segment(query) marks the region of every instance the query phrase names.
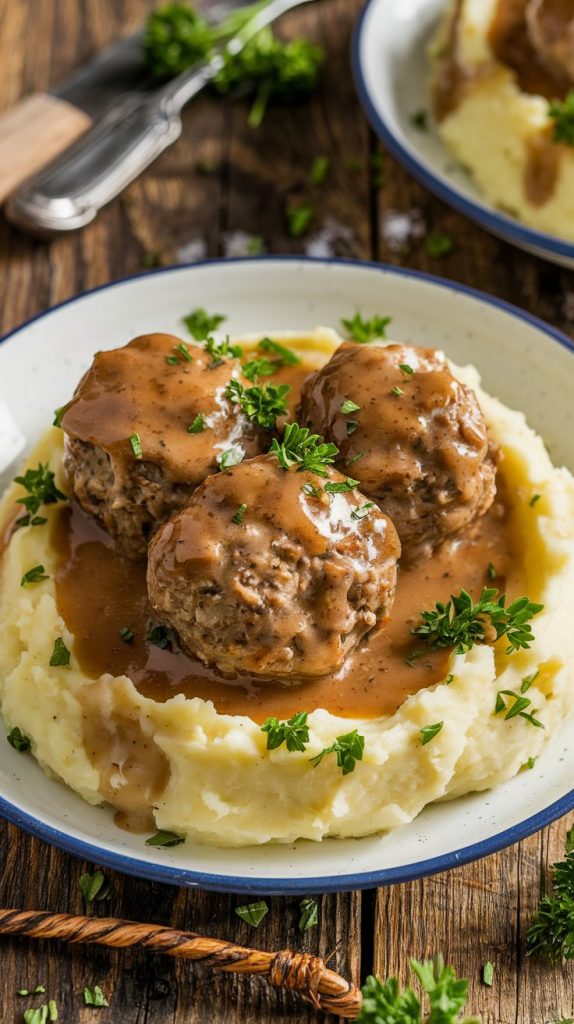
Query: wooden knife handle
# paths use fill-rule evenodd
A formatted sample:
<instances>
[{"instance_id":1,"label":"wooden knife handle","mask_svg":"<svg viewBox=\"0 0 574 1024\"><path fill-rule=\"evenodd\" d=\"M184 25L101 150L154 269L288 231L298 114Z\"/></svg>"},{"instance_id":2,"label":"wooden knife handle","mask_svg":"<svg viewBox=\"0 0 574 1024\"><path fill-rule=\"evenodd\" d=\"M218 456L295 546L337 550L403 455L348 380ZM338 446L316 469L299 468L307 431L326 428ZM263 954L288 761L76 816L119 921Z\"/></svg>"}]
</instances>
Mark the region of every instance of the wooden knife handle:
<instances>
[{"instance_id":1,"label":"wooden knife handle","mask_svg":"<svg viewBox=\"0 0 574 1024\"><path fill-rule=\"evenodd\" d=\"M43 92L38 92L25 98L0 115L0 202L27 178L57 156L88 129L92 126L92 119L83 111L65 100Z\"/></svg>"}]
</instances>

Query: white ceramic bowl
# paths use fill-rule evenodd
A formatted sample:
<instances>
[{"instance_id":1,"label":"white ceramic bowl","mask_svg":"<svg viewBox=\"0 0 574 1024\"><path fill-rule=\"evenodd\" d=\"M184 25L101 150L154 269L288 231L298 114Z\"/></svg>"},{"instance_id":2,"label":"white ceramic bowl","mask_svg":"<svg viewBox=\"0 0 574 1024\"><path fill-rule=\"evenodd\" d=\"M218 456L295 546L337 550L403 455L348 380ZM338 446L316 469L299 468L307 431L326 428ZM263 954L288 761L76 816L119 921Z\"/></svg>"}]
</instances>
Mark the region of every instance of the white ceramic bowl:
<instances>
[{"instance_id":1,"label":"white ceramic bowl","mask_svg":"<svg viewBox=\"0 0 574 1024\"><path fill-rule=\"evenodd\" d=\"M310 329L318 324L333 325L355 311L393 315L392 338L441 347L459 363L474 362L482 373L486 388L505 402L525 411L532 426L544 435L555 461L574 467L574 354L567 338L524 313L458 285L419 274L364 263L282 257L207 263L152 272L98 289L49 311L9 335L0 346L0 401L4 400L30 444L52 419L53 409L65 403L96 350L119 346L137 334L156 330L181 331L180 317L198 305L227 314L230 333L276 329ZM125 872L176 884L239 892L278 893L346 890L414 879L491 853L533 832L574 807L574 720L549 744L534 768L492 791L429 807L412 823L384 836L228 850L188 844L160 850L145 846L143 838L117 830L108 809L91 807L62 785L46 777L31 756L18 753L0 737L0 813L15 824L72 853Z\"/></svg>"},{"instance_id":2,"label":"white ceramic bowl","mask_svg":"<svg viewBox=\"0 0 574 1024\"><path fill-rule=\"evenodd\" d=\"M458 166L434 130L422 132L412 124L413 114L429 107L427 45L447 0L366 0L355 34L353 46L353 69L360 101L374 130L391 153L420 182L444 201L494 234L531 253L569 268L574 268L574 244L531 228L487 203L467 173Z\"/></svg>"}]
</instances>

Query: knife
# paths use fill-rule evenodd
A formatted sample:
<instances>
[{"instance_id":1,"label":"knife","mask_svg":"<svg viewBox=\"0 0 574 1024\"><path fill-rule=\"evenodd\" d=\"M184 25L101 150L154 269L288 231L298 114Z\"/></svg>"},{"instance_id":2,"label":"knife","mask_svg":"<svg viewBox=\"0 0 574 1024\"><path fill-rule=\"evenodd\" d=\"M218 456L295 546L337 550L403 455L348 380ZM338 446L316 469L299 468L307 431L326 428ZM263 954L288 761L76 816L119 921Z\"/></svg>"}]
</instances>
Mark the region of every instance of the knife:
<instances>
[{"instance_id":1,"label":"knife","mask_svg":"<svg viewBox=\"0 0 574 1024\"><path fill-rule=\"evenodd\" d=\"M262 29L288 11L312 0L269 0L266 6L257 8L238 34L222 41L211 56L159 87L146 75L141 56L142 33L113 45L85 69L80 71L50 95L42 94L43 101L63 103L85 118L101 116L91 127L86 123L80 138L8 198L5 210L8 219L24 229L40 235L77 229L92 221L99 210L136 178L159 154L180 136L182 128L180 113L183 107L209 83L222 67L228 54L236 54ZM214 23L245 5L244 0L226 0L210 11L209 22ZM124 94L118 101L118 81Z\"/></svg>"}]
</instances>

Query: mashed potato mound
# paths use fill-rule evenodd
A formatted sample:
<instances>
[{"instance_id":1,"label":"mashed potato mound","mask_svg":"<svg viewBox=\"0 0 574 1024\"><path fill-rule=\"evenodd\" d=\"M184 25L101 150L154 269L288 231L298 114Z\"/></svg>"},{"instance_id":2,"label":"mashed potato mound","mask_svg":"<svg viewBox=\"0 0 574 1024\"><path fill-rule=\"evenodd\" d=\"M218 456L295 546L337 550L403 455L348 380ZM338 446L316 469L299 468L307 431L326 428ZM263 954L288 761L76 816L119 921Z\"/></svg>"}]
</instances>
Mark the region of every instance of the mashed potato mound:
<instances>
[{"instance_id":1,"label":"mashed potato mound","mask_svg":"<svg viewBox=\"0 0 574 1024\"><path fill-rule=\"evenodd\" d=\"M57 610L48 527L24 527L15 533L4 555L0 584L0 707L7 728L19 727L31 740L32 752L43 768L94 805L110 799L110 791L89 756L84 729L86 717L108 737L110 753L129 736L146 749L160 785L146 789L157 827L183 834L197 841L226 847L338 836L359 837L410 822L428 803L491 787L515 775L529 758L536 757L574 707L574 633L570 619L574 584L574 480L567 470L554 468L540 438L528 427L522 413L511 411L481 390L475 369L453 370L475 390L494 441L502 446L504 479L517 500L514 514L528 596L545 607L533 622L535 639L530 650L506 656L504 639L495 646L476 646L466 655L452 656L447 669L453 680L416 692L392 716L365 721L337 717L320 708L309 714L310 744L304 753L266 749L266 735L251 718L219 715L211 702L176 696L162 704L140 695L128 677L85 678L72 655L70 667L48 667L57 636L71 649L74 640ZM308 759L355 727L365 736L364 759L344 777L331 756L314 769ZM524 718L493 717L499 690L519 691L523 678L539 672L528 694L545 729L534 727ZM61 431L49 429L28 462L49 461L63 489ZM37 564L43 564L50 579L24 588L19 584L24 571ZM4 497L0 511L3 523L11 516L21 489L14 483ZM432 742L422 746L420 728L443 720L444 726ZM120 767L112 782L116 797L127 783Z\"/></svg>"},{"instance_id":2,"label":"mashed potato mound","mask_svg":"<svg viewBox=\"0 0 574 1024\"><path fill-rule=\"evenodd\" d=\"M499 0L461 0L456 46L457 59L467 80L458 102L438 124L439 133L448 148L473 177L488 202L540 231L574 241L574 147L552 142L553 122L548 114L549 104L545 97L521 91L515 72L497 60L489 41L489 31ZM456 5L449 3L431 49L431 87L434 92L445 51L450 47L449 36ZM539 177L538 198L534 201L527 184L531 173Z\"/></svg>"}]
</instances>

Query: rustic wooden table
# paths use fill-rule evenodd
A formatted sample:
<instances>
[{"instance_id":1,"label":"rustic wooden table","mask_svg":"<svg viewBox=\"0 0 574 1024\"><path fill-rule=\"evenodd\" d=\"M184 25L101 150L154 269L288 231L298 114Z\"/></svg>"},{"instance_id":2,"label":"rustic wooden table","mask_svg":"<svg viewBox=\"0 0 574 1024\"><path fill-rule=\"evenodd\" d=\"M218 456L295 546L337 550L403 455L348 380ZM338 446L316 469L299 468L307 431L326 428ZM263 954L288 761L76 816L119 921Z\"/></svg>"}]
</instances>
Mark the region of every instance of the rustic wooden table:
<instances>
[{"instance_id":1,"label":"rustic wooden table","mask_svg":"<svg viewBox=\"0 0 574 1024\"><path fill-rule=\"evenodd\" d=\"M574 278L493 238L435 200L384 154L370 132L354 94L349 57L350 35L361 4L355 0L332 0L286 18L285 32L307 34L327 48L328 60L320 90L311 101L294 108L276 108L258 131L247 128L245 107L203 97L186 111L184 137L83 232L48 243L30 240L0 221L0 325L4 331L74 294L153 265L244 253L251 237L263 236L266 251L369 258L426 270L483 288L574 333ZM486 1022L541 1024L574 1015L574 968L554 969L524 958L525 934L551 863L561 856L568 821L562 821L501 854L432 878L379 891L324 896L320 901L320 924L301 938L297 931L298 899L271 898L271 911L255 933L233 913L242 898L172 888L117 875L112 877L112 901L95 905L91 912L174 925L268 949L294 945L328 957L339 971L356 980L373 971L407 977L409 958L442 953L470 983L469 1008ZM318 1018L293 998L268 991L258 980L212 975L208 970L149 955L0 940L0 1020L19 1022L28 1003L16 995L17 989L42 983L57 1001L61 1022L135 1022L139 1024L310 1021ZM50 85L117 34L142 21L151 4L141 0L0 0L0 106L7 107L24 93ZM0 827L0 906L84 912L77 878L88 866L2 823ZM288 199L309 198L315 212L308 236L295 242L287 234L284 211ZM456 242L452 254L440 260L428 257L423 236L432 229L448 233ZM328 183L321 188L308 185L308 168L319 153L332 160ZM98 983L110 999L110 1008L96 1011L83 1007L82 989ZM496 967L493 988L481 985L481 967L490 959Z\"/></svg>"}]
</instances>

